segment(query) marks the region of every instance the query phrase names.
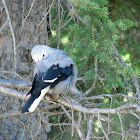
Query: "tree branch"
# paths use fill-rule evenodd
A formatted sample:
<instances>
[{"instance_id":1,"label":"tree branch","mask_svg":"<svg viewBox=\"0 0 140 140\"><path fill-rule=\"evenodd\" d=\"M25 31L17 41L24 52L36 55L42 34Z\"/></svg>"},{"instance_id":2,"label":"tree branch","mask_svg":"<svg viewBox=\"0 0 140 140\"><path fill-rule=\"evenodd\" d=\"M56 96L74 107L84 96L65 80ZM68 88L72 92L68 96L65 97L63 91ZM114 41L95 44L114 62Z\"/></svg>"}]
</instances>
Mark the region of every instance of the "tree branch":
<instances>
[{"instance_id":1,"label":"tree branch","mask_svg":"<svg viewBox=\"0 0 140 140\"><path fill-rule=\"evenodd\" d=\"M79 20L83 25L87 26L88 25L78 14L74 14L75 18ZM63 0L60 0L60 1L64 6L65 4L65 6L68 10L70 13L72 9L71 7L68 3Z\"/></svg>"},{"instance_id":2,"label":"tree branch","mask_svg":"<svg viewBox=\"0 0 140 140\"><path fill-rule=\"evenodd\" d=\"M92 133L92 129L93 123L94 115L90 115L89 118L87 125L88 125L88 132L86 138L86 140L90 140L91 135Z\"/></svg>"},{"instance_id":3,"label":"tree branch","mask_svg":"<svg viewBox=\"0 0 140 140\"><path fill-rule=\"evenodd\" d=\"M23 114L19 111L20 112L8 113L2 114L0 115L0 119L6 119L10 117L18 117L19 116L32 114L33 113L29 112ZM43 111L50 110L57 108L61 107L60 106L56 104L52 104L54 105L50 105L48 106L40 108L42 109L37 109L33 112L36 113L39 111ZM51 114L52 116L52 113L46 112L47 115Z\"/></svg>"},{"instance_id":4,"label":"tree branch","mask_svg":"<svg viewBox=\"0 0 140 140\"><path fill-rule=\"evenodd\" d=\"M103 127L102 123L100 119L100 112L98 112L98 120L100 124L102 131L104 134L107 140L109 140L108 136L104 130Z\"/></svg>"},{"instance_id":5,"label":"tree branch","mask_svg":"<svg viewBox=\"0 0 140 140\"><path fill-rule=\"evenodd\" d=\"M133 68L125 64L124 60L122 58L119 54L114 44L112 44L112 48L114 49L115 53L114 55L118 57L119 60L123 66L126 66L130 68L132 73L134 73ZM137 96L138 94L138 99L140 99L140 90L139 86L140 87L136 77L135 76L131 76L133 84L134 84L136 91ZM140 100L139 101L139 105L137 109L140 111Z\"/></svg>"},{"instance_id":6,"label":"tree branch","mask_svg":"<svg viewBox=\"0 0 140 140\"><path fill-rule=\"evenodd\" d=\"M16 47L16 41L13 28L12 25L12 24L9 12L7 6L6 2L4 1L6 0L2 0L2 2L4 6L6 12L7 18L7 19L9 22L9 26L13 40L14 56L15 64L15 70L17 67L17 58L16 60L17 55L16 52L17 54Z\"/></svg>"},{"instance_id":7,"label":"tree branch","mask_svg":"<svg viewBox=\"0 0 140 140\"><path fill-rule=\"evenodd\" d=\"M84 97L88 96L91 91L95 88L97 76L97 68L98 70L97 63L97 58L96 56L94 61L95 69L95 78L92 86L84 93L83 97Z\"/></svg>"},{"instance_id":8,"label":"tree branch","mask_svg":"<svg viewBox=\"0 0 140 140\"><path fill-rule=\"evenodd\" d=\"M18 89L22 89L20 88L24 89L28 89L29 91L31 83L32 82L27 82L16 80L10 80L4 79L0 79L0 86L2 86L10 88L12 87Z\"/></svg>"},{"instance_id":9,"label":"tree branch","mask_svg":"<svg viewBox=\"0 0 140 140\"><path fill-rule=\"evenodd\" d=\"M139 110L136 109L138 105L136 104L126 104L121 106L117 108L87 108L82 106L82 105L74 103L69 101L69 102L63 97L60 98L56 101L60 104L61 104L70 108L72 107L73 109L74 110L85 113L90 114L95 114L93 113L97 114L98 112L102 113L106 113L109 114L107 113L116 114L117 112L122 113L139 113ZM23 99L27 99L30 97L28 96L26 97L24 93L23 95L23 93L13 89L8 88L1 86L0 87L0 92L4 93L8 95L13 96L17 98ZM47 100L43 100L43 101L48 102Z\"/></svg>"}]
</instances>

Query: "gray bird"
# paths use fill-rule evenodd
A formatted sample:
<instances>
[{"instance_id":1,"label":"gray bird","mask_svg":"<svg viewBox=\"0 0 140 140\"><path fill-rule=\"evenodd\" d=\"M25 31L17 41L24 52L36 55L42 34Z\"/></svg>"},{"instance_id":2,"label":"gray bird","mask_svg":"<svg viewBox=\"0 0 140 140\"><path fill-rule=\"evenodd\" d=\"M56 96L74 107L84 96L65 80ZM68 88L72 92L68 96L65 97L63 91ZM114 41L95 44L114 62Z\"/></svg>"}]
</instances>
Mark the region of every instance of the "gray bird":
<instances>
[{"instance_id":1,"label":"gray bird","mask_svg":"<svg viewBox=\"0 0 140 140\"><path fill-rule=\"evenodd\" d=\"M28 93L26 95L31 94L30 98L28 100L22 109L21 113L29 112L33 112L36 108L44 96L48 95L51 99L56 100L58 99L60 95L62 96L74 86L77 78L77 69L75 64L71 58L67 56L65 52L63 50L52 48L48 46L44 45L38 45L34 47L31 52L32 59L36 62L36 65L34 71L34 78L32 83L32 87Z\"/></svg>"}]
</instances>

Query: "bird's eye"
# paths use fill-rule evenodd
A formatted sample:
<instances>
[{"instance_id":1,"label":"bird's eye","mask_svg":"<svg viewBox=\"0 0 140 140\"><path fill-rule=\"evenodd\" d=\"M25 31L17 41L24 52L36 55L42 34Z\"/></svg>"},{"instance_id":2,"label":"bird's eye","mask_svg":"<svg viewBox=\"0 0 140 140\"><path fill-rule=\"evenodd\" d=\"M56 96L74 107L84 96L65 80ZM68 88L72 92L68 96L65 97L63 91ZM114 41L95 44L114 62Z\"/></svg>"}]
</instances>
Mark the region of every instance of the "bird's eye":
<instances>
[{"instance_id":1,"label":"bird's eye","mask_svg":"<svg viewBox=\"0 0 140 140\"><path fill-rule=\"evenodd\" d=\"M43 53L43 58L45 56Z\"/></svg>"}]
</instances>

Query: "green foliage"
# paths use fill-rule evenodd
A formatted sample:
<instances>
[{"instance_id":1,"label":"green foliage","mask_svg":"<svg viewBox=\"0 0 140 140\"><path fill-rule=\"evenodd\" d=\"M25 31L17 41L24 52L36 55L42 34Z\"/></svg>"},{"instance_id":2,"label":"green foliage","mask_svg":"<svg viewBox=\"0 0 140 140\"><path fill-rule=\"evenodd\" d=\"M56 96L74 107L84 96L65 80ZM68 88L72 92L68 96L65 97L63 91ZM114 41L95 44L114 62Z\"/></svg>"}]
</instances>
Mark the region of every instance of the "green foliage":
<instances>
[{"instance_id":1,"label":"green foliage","mask_svg":"<svg viewBox=\"0 0 140 140\"><path fill-rule=\"evenodd\" d=\"M128 68L126 68L122 66L114 60L113 54L113 50L111 46L114 41L118 40L120 34L121 34L120 30L125 30L132 26L132 21L128 20L129 19L120 20L120 19L113 22L110 18L109 13L108 6L107 8L108 1L104 0L100 1L92 1L88 0L88 1L77 0L74 4L78 4L78 7L71 12L73 13L77 13L89 24L86 26L80 24L80 26L75 24L69 26L69 37L72 42L74 38L73 52L72 58L76 61L79 69L83 70L79 72L81 77L82 76L83 76L90 80L91 82L88 82L88 87L90 87L92 82L95 80L102 75L106 80L104 81L104 85L101 93L98 92L98 88L96 93L100 94L105 93L114 94L112 93L117 91L113 90L114 89L115 89L124 87L124 83L120 72L123 71L124 73L131 74L131 71L128 72ZM95 75L95 56L97 59L98 71L97 78ZM67 51L71 50L70 46ZM97 81L100 86L102 85ZM73 39L72 37L73 35L74 37Z\"/></svg>"},{"instance_id":2,"label":"green foliage","mask_svg":"<svg viewBox=\"0 0 140 140\"><path fill-rule=\"evenodd\" d=\"M140 68L138 65L139 61L140 51L138 39L139 36L137 32L139 31L138 24L139 22L134 19L134 16L131 16L132 12L136 17L140 11L138 7L136 6L138 1L136 2L132 2L129 0L125 2L121 0L116 1L98 0L77 0L72 2L76 8L72 9L69 15L73 14L77 14L88 24L86 26L80 22L73 22L71 21L65 26L65 30L61 30L61 37L68 36L68 41L64 48L67 53L70 54L73 59L76 63L78 67L79 71L79 77L85 76L86 82L86 87L84 83L77 83L80 85L80 89L84 92L88 89L95 83L95 87L89 96L105 94L111 94L122 93L125 95L129 95L130 93L129 89L134 87L131 83L131 76L135 76L135 73L131 73L130 64L134 69L137 75L140 75ZM100 103L100 108L105 108L107 107L116 108L124 104L132 102L137 104L137 101L131 98L127 99L124 97L117 97L111 101L112 100L106 96L105 100L91 100L90 103ZM118 115L112 115L111 117L113 122L112 127L113 131L116 132L121 133L120 121ZM118 61L116 61L114 53L116 53L112 47L112 43L116 45L119 52L124 59L126 64L129 66L124 66ZM95 134L102 136L101 131L97 124L93 124L98 131L94 130ZM114 134L109 135L110 139L121 139L120 135L114 133ZM133 8L134 13L130 10L132 10L131 6L135 4L134 10ZM131 120L128 123L127 129L130 126ZM121 115L124 124L126 124L125 120ZM125 115L125 118L129 118L129 115ZM87 124L83 124L85 128ZM97 62L95 61L97 58ZM134 119L135 117L131 118Z\"/></svg>"}]
</instances>

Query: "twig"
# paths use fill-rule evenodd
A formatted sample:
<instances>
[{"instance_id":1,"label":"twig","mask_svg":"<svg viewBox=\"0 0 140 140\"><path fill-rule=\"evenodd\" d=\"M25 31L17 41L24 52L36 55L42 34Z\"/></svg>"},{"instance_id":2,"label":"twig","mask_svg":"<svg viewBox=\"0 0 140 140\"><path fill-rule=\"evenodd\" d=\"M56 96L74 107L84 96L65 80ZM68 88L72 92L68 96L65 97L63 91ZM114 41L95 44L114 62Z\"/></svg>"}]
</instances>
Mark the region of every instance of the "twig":
<instances>
[{"instance_id":1,"label":"twig","mask_svg":"<svg viewBox=\"0 0 140 140\"><path fill-rule=\"evenodd\" d=\"M136 91L136 95L137 93L139 100L140 98L140 88L138 87L140 87L136 77L132 76L131 76L133 84L134 84ZM115 56L116 55L123 66L127 66L122 58L119 54L114 44L112 44L112 46L115 52ZM140 111L140 99L138 103L139 105L137 109ZM127 67L130 67L130 68L132 72L133 73L134 73L133 70L132 66L131 68L130 66Z\"/></svg>"},{"instance_id":2,"label":"twig","mask_svg":"<svg viewBox=\"0 0 140 140\"><path fill-rule=\"evenodd\" d=\"M95 88L97 76L97 68L98 70L97 63L97 58L96 56L94 60L95 68L95 76L93 84L83 95L83 97L84 97L88 96L91 91Z\"/></svg>"},{"instance_id":3,"label":"twig","mask_svg":"<svg viewBox=\"0 0 140 140\"><path fill-rule=\"evenodd\" d=\"M79 112L78 124L76 126L77 132L81 140L85 140L85 137L83 131L82 133L82 129L81 126L82 128L81 123L82 119L81 118L81 112Z\"/></svg>"},{"instance_id":4,"label":"twig","mask_svg":"<svg viewBox=\"0 0 140 140\"><path fill-rule=\"evenodd\" d=\"M108 139L109 140L108 136L104 130L102 124L101 120L100 119L100 112L98 112L98 120L100 124L102 131L104 134L107 140Z\"/></svg>"},{"instance_id":5,"label":"twig","mask_svg":"<svg viewBox=\"0 0 140 140\"><path fill-rule=\"evenodd\" d=\"M71 103L71 106L62 96L61 98L56 101L61 105L68 106L66 107L71 107L72 104L73 109L81 112L89 114L94 114L95 112L95 114L99 112L101 113L105 113L109 114L107 113L116 114L117 112L124 113L131 113L131 114L136 112L138 113L139 111L134 108L137 108L138 105L136 104L126 104L121 106L117 108L87 108L82 106L78 104ZM18 90L15 90L1 86L0 87L0 92L7 94L11 96L13 96L17 98L24 99L28 99L29 98L28 96L25 98L25 94L22 93L17 91ZM128 108L132 108L133 109L131 109ZM129 110L128 110L126 109L130 109ZM44 99L43 101L45 101Z\"/></svg>"},{"instance_id":6,"label":"twig","mask_svg":"<svg viewBox=\"0 0 140 140\"><path fill-rule=\"evenodd\" d=\"M89 119L87 123L88 127L87 125L88 132L86 138L86 140L90 140L90 138L92 133L92 129L93 123L94 115L91 115L90 114Z\"/></svg>"},{"instance_id":7,"label":"twig","mask_svg":"<svg viewBox=\"0 0 140 140\"><path fill-rule=\"evenodd\" d=\"M38 25L37 28L38 29L47 16L49 13L53 5L54 1L55 0L53 0L49 8L49 9L46 14Z\"/></svg>"},{"instance_id":8,"label":"twig","mask_svg":"<svg viewBox=\"0 0 140 140\"><path fill-rule=\"evenodd\" d=\"M77 14L72 14L76 17L75 18L79 20L83 25L88 26L88 24ZM60 0L61 3L65 5L65 8L66 6L70 13L72 9L71 7L66 1L62 0Z\"/></svg>"},{"instance_id":9,"label":"twig","mask_svg":"<svg viewBox=\"0 0 140 140\"><path fill-rule=\"evenodd\" d=\"M24 23L26 20L29 16L33 7L35 0L33 0L30 8L28 13L24 19Z\"/></svg>"},{"instance_id":10,"label":"twig","mask_svg":"<svg viewBox=\"0 0 140 140\"><path fill-rule=\"evenodd\" d=\"M23 124L24 129L23 127L23 132L21 137L20 140L22 140L25 132L25 126L23 122L17 117L15 117L19 122L22 126Z\"/></svg>"},{"instance_id":11,"label":"twig","mask_svg":"<svg viewBox=\"0 0 140 140\"><path fill-rule=\"evenodd\" d=\"M2 0L7 16L7 20L9 21L9 26L13 40L14 54L15 68L16 71L17 67L17 58L16 60L17 55L16 52L17 54L16 49L16 42L14 32L12 25L12 24L9 12L7 6L6 2L4 1L6 0Z\"/></svg>"},{"instance_id":12,"label":"twig","mask_svg":"<svg viewBox=\"0 0 140 140\"><path fill-rule=\"evenodd\" d=\"M60 37L61 31L60 26L61 26L60 13L60 4L59 0L58 0L57 4L58 2L57 6L58 4L58 14L57 12L58 16L58 42L57 47L59 50L60 44Z\"/></svg>"},{"instance_id":13,"label":"twig","mask_svg":"<svg viewBox=\"0 0 140 140\"><path fill-rule=\"evenodd\" d=\"M27 115L32 114L31 112L26 113L22 114L20 113L22 112L15 112L13 113L8 113L2 114L0 115L0 119L6 119L10 117L15 117ZM47 110L51 110L56 108L60 108L60 106L55 104L56 105L51 105L44 107L40 108L42 109L37 109L33 112L35 113L39 111L43 111L42 112ZM51 114L44 112L49 115L53 115L53 112L52 114L50 113Z\"/></svg>"},{"instance_id":14,"label":"twig","mask_svg":"<svg viewBox=\"0 0 140 140\"><path fill-rule=\"evenodd\" d=\"M0 34L1 32L7 24L9 20L7 19L6 21L0 29Z\"/></svg>"},{"instance_id":15,"label":"twig","mask_svg":"<svg viewBox=\"0 0 140 140\"><path fill-rule=\"evenodd\" d=\"M110 94L104 94L95 96L85 97L81 97L79 101L80 102L86 100L100 99L104 99L104 96L108 97L112 100L113 97L121 97L121 96L134 99L136 100L140 100L140 99L139 99L136 97L131 96L122 94L123 93L117 93L112 95Z\"/></svg>"},{"instance_id":16,"label":"twig","mask_svg":"<svg viewBox=\"0 0 140 140\"><path fill-rule=\"evenodd\" d=\"M28 89L29 91L31 84L31 82L27 82L16 80L13 81L13 80L0 79L0 86L8 87L9 88L13 87L18 89L22 87L22 89Z\"/></svg>"},{"instance_id":17,"label":"twig","mask_svg":"<svg viewBox=\"0 0 140 140\"><path fill-rule=\"evenodd\" d=\"M73 132L74 126L73 128L74 124L74 120L73 109L72 105L68 99L66 98L65 98L70 105L71 106L72 116L72 138L73 136Z\"/></svg>"},{"instance_id":18,"label":"twig","mask_svg":"<svg viewBox=\"0 0 140 140\"><path fill-rule=\"evenodd\" d=\"M22 89L28 89L29 91L31 84L31 82L27 81L26 82L18 80L16 80L12 81L14 80L0 79L0 86L8 87L9 88L13 87L18 89L22 87ZM80 98L79 102L80 101L95 99L104 99L104 96L106 96L110 98L113 97L117 97L121 96L134 99L139 100L137 97L129 96L130 95L125 95L122 93L117 93L112 95L110 94L104 94L95 96L87 97ZM73 87L70 92L74 93L76 95L81 95L84 93L82 93L75 87Z\"/></svg>"},{"instance_id":19,"label":"twig","mask_svg":"<svg viewBox=\"0 0 140 140\"><path fill-rule=\"evenodd\" d=\"M35 0L33 0L33 1L30 8L28 13L24 20L25 23L26 20L29 16L33 7Z\"/></svg>"},{"instance_id":20,"label":"twig","mask_svg":"<svg viewBox=\"0 0 140 140\"><path fill-rule=\"evenodd\" d=\"M74 87L70 89L70 92L75 94L76 95L82 95L82 93L75 87Z\"/></svg>"},{"instance_id":21,"label":"twig","mask_svg":"<svg viewBox=\"0 0 140 140\"><path fill-rule=\"evenodd\" d=\"M22 81L26 81L27 80L18 74L18 73L10 71L0 71L0 73L5 73L15 75L21 79Z\"/></svg>"},{"instance_id":22,"label":"twig","mask_svg":"<svg viewBox=\"0 0 140 140\"><path fill-rule=\"evenodd\" d=\"M71 20L73 16L72 14L70 18L68 19L70 20L66 20L68 21L64 23L60 28L60 29L67 25Z\"/></svg>"},{"instance_id":23,"label":"twig","mask_svg":"<svg viewBox=\"0 0 140 140\"><path fill-rule=\"evenodd\" d=\"M38 117L38 124L37 131L34 136L34 137L38 134L40 129L41 129L41 118L39 109L37 113Z\"/></svg>"},{"instance_id":24,"label":"twig","mask_svg":"<svg viewBox=\"0 0 140 140\"><path fill-rule=\"evenodd\" d=\"M86 100L90 100L99 99L103 99L105 98L101 95L99 95L97 96L85 97L82 98L78 101L80 102Z\"/></svg>"},{"instance_id":25,"label":"twig","mask_svg":"<svg viewBox=\"0 0 140 140\"><path fill-rule=\"evenodd\" d=\"M124 140L124 135L123 130L123 126L120 114L117 112L117 114L119 117L120 122L121 126L122 136L122 140Z\"/></svg>"},{"instance_id":26,"label":"twig","mask_svg":"<svg viewBox=\"0 0 140 140\"><path fill-rule=\"evenodd\" d=\"M26 94L24 94L16 90L9 88L5 88L7 87L0 86L0 92L4 93L11 96L22 99L27 99L30 97L27 96L26 98Z\"/></svg>"}]
</instances>

